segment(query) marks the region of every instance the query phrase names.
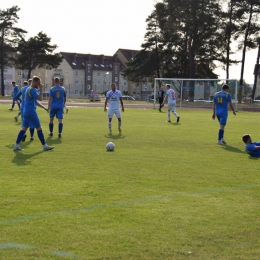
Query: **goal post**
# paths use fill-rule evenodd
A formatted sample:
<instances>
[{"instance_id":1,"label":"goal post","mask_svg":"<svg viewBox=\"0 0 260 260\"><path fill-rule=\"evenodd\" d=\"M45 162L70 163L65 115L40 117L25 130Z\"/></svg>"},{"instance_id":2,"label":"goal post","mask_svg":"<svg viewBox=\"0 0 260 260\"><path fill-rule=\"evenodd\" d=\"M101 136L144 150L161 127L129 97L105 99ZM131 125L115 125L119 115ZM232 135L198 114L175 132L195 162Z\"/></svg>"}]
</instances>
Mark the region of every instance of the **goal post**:
<instances>
[{"instance_id":1,"label":"goal post","mask_svg":"<svg viewBox=\"0 0 260 260\"><path fill-rule=\"evenodd\" d=\"M176 105L180 107L184 106L191 107L209 107L209 104L213 102L213 97L215 93L221 90L223 84L228 84L230 88L230 92L235 109L237 112L237 106L238 102L237 100L238 92L237 87L238 89L238 84L236 79L200 79L178 78L154 78L154 90L153 94L154 98L154 110L156 107L156 99L160 87L162 86L165 92L166 92L165 84L169 84L175 90L176 94Z\"/></svg>"}]
</instances>

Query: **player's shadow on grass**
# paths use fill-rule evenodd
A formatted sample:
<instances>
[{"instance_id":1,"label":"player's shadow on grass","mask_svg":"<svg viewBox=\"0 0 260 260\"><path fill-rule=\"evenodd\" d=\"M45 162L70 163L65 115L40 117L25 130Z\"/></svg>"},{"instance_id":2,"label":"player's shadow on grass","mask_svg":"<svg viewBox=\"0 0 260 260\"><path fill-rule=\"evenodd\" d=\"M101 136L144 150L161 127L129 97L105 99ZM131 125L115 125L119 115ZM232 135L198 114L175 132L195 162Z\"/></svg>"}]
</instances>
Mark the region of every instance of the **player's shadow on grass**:
<instances>
[{"instance_id":1,"label":"player's shadow on grass","mask_svg":"<svg viewBox=\"0 0 260 260\"><path fill-rule=\"evenodd\" d=\"M14 153L14 158L12 159L12 163L17 164L15 165L22 166L29 165L31 164L31 160L30 159L35 156L39 155L40 154L45 152L42 150L40 151L39 151L35 153L31 154L26 154L22 152L24 151L13 151ZM13 147L13 145L6 146L9 148L12 149Z\"/></svg>"},{"instance_id":2,"label":"player's shadow on grass","mask_svg":"<svg viewBox=\"0 0 260 260\"><path fill-rule=\"evenodd\" d=\"M226 146L222 146L223 149L228 151L231 152L238 153L242 153L246 155L245 151L240 149L239 148L228 145L224 145Z\"/></svg>"},{"instance_id":3,"label":"player's shadow on grass","mask_svg":"<svg viewBox=\"0 0 260 260\"><path fill-rule=\"evenodd\" d=\"M62 142L62 138L57 138L59 137L55 138L57 137L47 137L46 139L46 143L49 145L56 144L60 144Z\"/></svg>"},{"instance_id":4,"label":"player's shadow on grass","mask_svg":"<svg viewBox=\"0 0 260 260\"><path fill-rule=\"evenodd\" d=\"M182 124L179 122L168 122L166 121L168 124L176 126L180 126Z\"/></svg>"},{"instance_id":5,"label":"player's shadow on grass","mask_svg":"<svg viewBox=\"0 0 260 260\"><path fill-rule=\"evenodd\" d=\"M116 139L114 140L118 139L122 139L126 137L121 134L123 133L112 134L114 133L110 133L106 135L105 136L105 137L111 139Z\"/></svg>"}]
</instances>

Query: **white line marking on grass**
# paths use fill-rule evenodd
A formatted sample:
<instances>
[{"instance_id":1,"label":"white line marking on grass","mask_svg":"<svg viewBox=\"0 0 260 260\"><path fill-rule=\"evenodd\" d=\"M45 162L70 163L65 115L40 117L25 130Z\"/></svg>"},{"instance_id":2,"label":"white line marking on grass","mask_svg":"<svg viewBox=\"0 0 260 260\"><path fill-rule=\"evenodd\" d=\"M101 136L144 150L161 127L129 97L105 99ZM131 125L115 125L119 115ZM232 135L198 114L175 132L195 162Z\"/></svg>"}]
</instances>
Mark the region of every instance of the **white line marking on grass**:
<instances>
[{"instance_id":1,"label":"white line marking on grass","mask_svg":"<svg viewBox=\"0 0 260 260\"><path fill-rule=\"evenodd\" d=\"M33 216L28 216L17 218L2 220L0 220L0 225L6 225L8 224L31 220L44 218L53 216L62 215L73 214L90 211L103 208L114 207L138 204L167 199L179 198L180 197L196 195L202 194L206 194L222 192L223 192L246 189L250 188L259 187L260 185L260 184L249 184L247 185L243 185L232 187L219 188L207 190L203 190L190 192L186 193L180 193L166 196L162 196L137 200L121 202L116 202L111 204L107 204L95 205L84 208L68 210L43 214L41 214Z\"/></svg>"},{"instance_id":2,"label":"white line marking on grass","mask_svg":"<svg viewBox=\"0 0 260 260\"><path fill-rule=\"evenodd\" d=\"M11 243L7 243L9 244L4 244L0 245L0 250L13 248L18 249L37 249L36 247L32 246L25 245L21 244ZM52 255L67 257L68 258L75 258L79 257L73 254L61 251L52 251L48 253Z\"/></svg>"}]
</instances>

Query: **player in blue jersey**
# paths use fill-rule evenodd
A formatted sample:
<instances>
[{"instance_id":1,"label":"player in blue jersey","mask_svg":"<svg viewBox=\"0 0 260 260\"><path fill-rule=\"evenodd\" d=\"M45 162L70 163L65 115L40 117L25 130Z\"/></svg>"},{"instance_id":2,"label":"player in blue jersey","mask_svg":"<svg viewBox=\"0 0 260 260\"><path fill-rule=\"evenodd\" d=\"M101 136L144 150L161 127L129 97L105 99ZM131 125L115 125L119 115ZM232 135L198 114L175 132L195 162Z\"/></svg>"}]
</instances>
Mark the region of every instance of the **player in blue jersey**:
<instances>
[{"instance_id":1,"label":"player in blue jersey","mask_svg":"<svg viewBox=\"0 0 260 260\"><path fill-rule=\"evenodd\" d=\"M24 81L24 88L23 86L17 94L16 98L21 97L21 104L19 113L14 117L15 121L17 122L19 115L21 115L21 120L22 122L23 113L23 109L25 98L26 89L31 85L32 79L29 79L27 83L27 81ZM34 139L34 128L30 128L30 140L33 141ZM27 136L25 133L23 140L22 138L23 143L24 142ZM35 105L38 105L38 101L37 104Z\"/></svg>"},{"instance_id":2,"label":"player in blue jersey","mask_svg":"<svg viewBox=\"0 0 260 260\"><path fill-rule=\"evenodd\" d=\"M20 101L22 100L18 99L20 98L16 99L17 94L19 91L19 87L17 86L15 81L12 82L13 88L13 100L12 107L8 110L11 110L12 111L15 105L16 102L20 110Z\"/></svg>"},{"instance_id":3,"label":"player in blue jersey","mask_svg":"<svg viewBox=\"0 0 260 260\"><path fill-rule=\"evenodd\" d=\"M218 140L217 144L221 145L225 145L226 143L224 139L224 129L227 122L228 114L228 104L231 109L232 110L234 115L236 115L232 101L231 95L229 92L229 86L226 84L224 84L221 91L215 93L213 101L213 113L212 118L214 121L216 116L217 118L220 126L218 134Z\"/></svg>"},{"instance_id":4,"label":"player in blue jersey","mask_svg":"<svg viewBox=\"0 0 260 260\"><path fill-rule=\"evenodd\" d=\"M251 156L256 157L260 157L260 142L252 142L251 136L248 134L246 134L242 136L242 139L245 144L246 144L245 149L246 152Z\"/></svg>"},{"instance_id":5,"label":"player in blue jersey","mask_svg":"<svg viewBox=\"0 0 260 260\"><path fill-rule=\"evenodd\" d=\"M106 107L109 100L108 120L108 126L110 134L112 131L112 119L114 114L115 114L118 120L118 129L120 134L122 132L121 127L122 122L121 121L121 115L119 107L119 102L120 100L122 112L124 112L124 107L122 99L122 95L120 91L116 89L116 85L117 84L113 83L111 85L111 90L107 91L106 95L105 106L104 104L104 109L105 113L107 111Z\"/></svg>"},{"instance_id":6,"label":"player in blue jersey","mask_svg":"<svg viewBox=\"0 0 260 260\"><path fill-rule=\"evenodd\" d=\"M64 87L60 86L60 80L57 76L54 80L55 86L50 89L49 95L48 108L50 112L50 118L49 129L50 131L49 136L53 136L53 130L54 125L53 123L55 115L58 120L59 124L58 125L58 137L60 138L62 133L63 127L63 121L62 123L63 115L63 110L66 100L66 92Z\"/></svg>"},{"instance_id":7,"label":"player in blue jersey","mask_svg":"<svg viewBox=\"0 0 260 260\"><path fill-rule=\"evenodd\" d=\"M43 149L44 151L51 150L55 147L49 146L46 144L44 136L42 130L39 118L36 111L36 106L37 100L42 100L42 86L40 78L34 75L31 86L26 89L26 90L23 109L23 113L22 128L18 134L16 142L13 148L14 151L17 151L24 150L19 147L19 144L23 138L29 126L31 128L36 128L39 139L43 145ZM47 108L45 108L42 104L38 102L38 106L42 107L43 108L48 112ZM38 91L39 88L39 93Z\"/></svg>"}]
</instances>

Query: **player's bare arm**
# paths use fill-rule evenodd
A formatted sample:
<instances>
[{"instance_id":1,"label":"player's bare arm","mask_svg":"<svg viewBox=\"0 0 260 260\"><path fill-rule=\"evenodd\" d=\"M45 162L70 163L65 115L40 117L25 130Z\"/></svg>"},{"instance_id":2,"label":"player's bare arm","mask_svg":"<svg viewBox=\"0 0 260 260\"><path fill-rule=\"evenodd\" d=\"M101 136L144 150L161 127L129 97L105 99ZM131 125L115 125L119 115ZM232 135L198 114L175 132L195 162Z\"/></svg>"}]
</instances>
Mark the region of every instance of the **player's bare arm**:
<instances>
[{"instance_id":1,"label":"player's bare arm","mask_svg":"<svg viewBox=\"0 0 260 260\"><path fill-rule=\"evenodd\" d=\"M229 105L231 109L232 110L234 115L236 115L236 113L232 102L229 102Z\"/></svg>"},{"instance_id":2,"label":"player's bare arm","mask_svg":"<svg viewBox=\"0 0 260 260\"><path fill-rule=\"evenodd\" d=\"M124 112L124 105L121 97L120 100L122 112Z\"/></svg>"},{"instance_id":3,"label":"player's bare arm","mask_svg":"<svg viewBox=\"0 0 260 260\"><path fill-rule=\"evenodd\" d=\"M105 100L104 111L106 112L107 111L106 106L107 108L107 97Z\"/></svg>"}]
</instances>

